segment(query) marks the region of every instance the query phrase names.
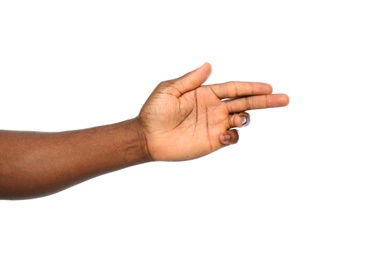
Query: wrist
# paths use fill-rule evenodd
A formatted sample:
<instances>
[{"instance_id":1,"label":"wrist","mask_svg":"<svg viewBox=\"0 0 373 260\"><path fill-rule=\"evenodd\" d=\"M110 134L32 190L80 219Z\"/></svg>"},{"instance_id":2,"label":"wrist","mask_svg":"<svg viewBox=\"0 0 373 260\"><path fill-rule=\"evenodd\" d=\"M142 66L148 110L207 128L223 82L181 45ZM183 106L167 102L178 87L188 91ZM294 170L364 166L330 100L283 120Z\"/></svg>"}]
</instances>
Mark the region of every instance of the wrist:
<instances>
[{"instance_id":1,"label":"wrist","mask_svg":"<svg viewBox=\"0 0 373 260\"><path fill-rule=\"evenodd\" d=\"M147 138L143 127L140 122L138 118L130 119L122 122L123 138L124 136L123 150L125 163L129 166L148 162L153 161L152 157L149 152Z\"/></svg>"}]
</instances>

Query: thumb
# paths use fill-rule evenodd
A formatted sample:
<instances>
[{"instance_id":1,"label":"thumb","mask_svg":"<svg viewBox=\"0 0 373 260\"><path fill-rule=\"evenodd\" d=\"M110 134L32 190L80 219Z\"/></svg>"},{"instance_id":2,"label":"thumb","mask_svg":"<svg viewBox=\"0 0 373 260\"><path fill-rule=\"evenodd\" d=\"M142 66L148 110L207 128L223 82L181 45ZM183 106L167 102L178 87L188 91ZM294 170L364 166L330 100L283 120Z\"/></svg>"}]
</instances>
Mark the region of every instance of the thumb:
<instances>
[{"instance_id":1,"label":"thumb","mask_svg":"<svg viewBox=\"0 0 373 260\"><path fill-rule=\"evenodd\" d=\"M212 68L210 64L206 62L203 65L196 69L175 80L175 87L180 91L181 95L185 93L193 90L199 87L207 80L211 73Z\"/></svg>"}]
</instances>

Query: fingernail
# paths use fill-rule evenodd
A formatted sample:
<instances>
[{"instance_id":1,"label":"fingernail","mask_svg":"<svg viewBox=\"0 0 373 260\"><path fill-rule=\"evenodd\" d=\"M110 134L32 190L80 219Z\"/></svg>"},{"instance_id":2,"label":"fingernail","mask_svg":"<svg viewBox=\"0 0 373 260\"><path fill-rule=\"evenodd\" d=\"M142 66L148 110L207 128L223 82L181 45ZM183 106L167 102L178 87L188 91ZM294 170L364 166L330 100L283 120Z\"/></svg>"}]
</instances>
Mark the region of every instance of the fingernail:
<instances>
[{"instance_id":1,"label":"fingernail","mask_svg":"<svg viewBox=\"0 0 373 260\"><path fill-rule=\"evenodd\" d=\"M227 145L229 144L232 137L228 134L223 134L225 135L221 135L220 138L221 143Z\"/></svg>"},{"instance_id":2,"label":"fingernail","mask_svg":"<svg viewBox=\"0 0 373 260\"><path fill-rule=\"evenodd\" d=\"M231 138L232 137L228 134L225 134L223 137L223 141L226 142L230 140Z\"/></svg>"},{"instance_id":3,"label":"fingernail","mask_svg":"<svg viewBox=\"0 0 373 260\"><path fill-rule=\"evenodd\" d=\"M250 123L250 118L246 117L240 117L242 118L242 122L241 126L248 126Z\"/></svg>"}]
</instances>

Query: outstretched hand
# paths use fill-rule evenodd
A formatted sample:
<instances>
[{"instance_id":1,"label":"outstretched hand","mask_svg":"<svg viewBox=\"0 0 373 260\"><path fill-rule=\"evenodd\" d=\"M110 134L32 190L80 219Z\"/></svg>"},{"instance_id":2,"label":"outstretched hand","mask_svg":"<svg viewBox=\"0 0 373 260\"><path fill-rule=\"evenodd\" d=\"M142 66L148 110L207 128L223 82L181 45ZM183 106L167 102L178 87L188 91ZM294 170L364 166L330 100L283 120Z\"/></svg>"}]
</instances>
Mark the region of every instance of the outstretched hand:
<instances>
[{"instance_id":1,"label":"outstretched hand","mask_svg":"<svg viewBox=\"0 0 373 260\"><path fill-rule=\"evenodd\" d=\"M193 159L206 155L228 145L236 143L238 139L238 133L234 128L246 125L251 121L247 110L285 106L290 102L286 94L272 94L272 87L264 83L242 82L229 82L221 84L202 85L208 78L211 72L211 67L210 63L205 64L179 78L160 83L149 97L142 108L138 117L139 122L143 128L147 143L147 149L153 160L174 161Z\"/></svg>"},{"instance_id":2,"label":"outstretched hand","mask_svg":"<svg viewBox=\"0 0 373 260\"><path fill-rule=\"evenodd\" d=\"M263 83L237 82L228 82L223 84L203 85L211 73L211 65L207 63L197 69L179 78L163 82L158 85L145 103L137 117L113 124L84 129L50 133L21 131L6 131L0 130L0 199L12 199L33 198L43 196L57 192L76 184L105 173L154 160L175 161L194 159L208 154L238 141L238 134L236 128L247 124L250 120L247 110L286 106L289 101L288 96L284 94L272 94L272 89L270 85Z\"/></svg>"},{"instance_id":3,"label":"outstretched hand","mask_svg":"<svg viewBox=\"0 0 373 260\"><path fill-rule=\"evenodd\" d=\"M247 124L250 120L247 110L263 108L286 106L289 101L288 96L284 94L272 94L272 89L270 85L262 83L238 82L228 82L223 84L203 85L211 73L211 65L207 63L197 69L177 79L162 82L158 85L145 103L137 117L113 124L84 129L59 132L0 131L0 199L14 199L33 198L52 194L89 179L112 171L155 160L170 161L177 161L193 159L206 155L228 145L236 143L238 139L238 134L236 128Z\"/></svg>"}]
</instances>

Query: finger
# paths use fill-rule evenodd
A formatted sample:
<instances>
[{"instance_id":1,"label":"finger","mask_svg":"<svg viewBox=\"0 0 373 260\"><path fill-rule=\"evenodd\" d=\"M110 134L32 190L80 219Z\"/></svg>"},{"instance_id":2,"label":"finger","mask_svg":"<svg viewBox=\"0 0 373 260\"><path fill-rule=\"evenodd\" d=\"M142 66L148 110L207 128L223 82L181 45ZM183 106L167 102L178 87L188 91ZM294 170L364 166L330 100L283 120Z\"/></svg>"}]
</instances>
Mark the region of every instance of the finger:
<instances>
[{"instance_id":1,"label":"finger","mask_svg":"<svg viewBox=\"0 0 373 260\"><path fill-rule=\"evenodd\" d=\"M230 116L229 117L229 122L230 128L235 127L241 127L248 126L250 123L250 115L246 112L240 112L242 113L237 113Z\"/></svg>"},{"instance_id":2,"label":"finger","mask_svg":"<svg viewBox=\"0 0 373 260\"><path fill-rule=\"evenodd\" d=\"M207 80L211 73L212 68L210 64L209 63L205 63L200 67L188 73L181 77L174 80L172 86L176 89L178 93L178 97L182 95L187 92L191 91L199 87Z\"/></svg>"},{"instance_id":3,"label":"finger","mask_svg":"<svg viewBox=\"0 0 373 260\"><path fill-rule=\"evenodd\" d=\"M272 92L272 86L266 83L250 82L245 82L231 81L233 82L229 82L221 84L211 85L210 87L211 89L219 99L230 98L234 98L255 95L260 95L271 94Z\"/></svg>"},{"instance_id":4,"label":"finger","mask_svg":"<svg viewBox=\"0 0 373 260\"><path fill-rule=\"evenodd\" d=\"M278 107L282 107L288 105L289 101L289 97L285 94L269 94L271 95L252 96L239 98L234 100L226 101L227 108L230 114L231 113L236 113L242 111L250 110L255 109L269 108Z\"/></svg>"},{"instance_id":5,"label":"finger","mask_svg":"<svg viewBox=\"0 0 373 260\"><path fill-rule=\"evenodd\" d=\"M221 144L225 146L237 143L239 139L239 135L237 130L235 129L231 129L233 130L228 130L220 134L219 139Z\"/></svg>"}]
</instances>

